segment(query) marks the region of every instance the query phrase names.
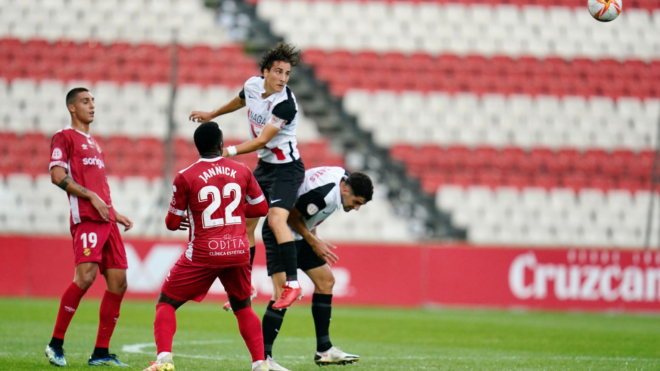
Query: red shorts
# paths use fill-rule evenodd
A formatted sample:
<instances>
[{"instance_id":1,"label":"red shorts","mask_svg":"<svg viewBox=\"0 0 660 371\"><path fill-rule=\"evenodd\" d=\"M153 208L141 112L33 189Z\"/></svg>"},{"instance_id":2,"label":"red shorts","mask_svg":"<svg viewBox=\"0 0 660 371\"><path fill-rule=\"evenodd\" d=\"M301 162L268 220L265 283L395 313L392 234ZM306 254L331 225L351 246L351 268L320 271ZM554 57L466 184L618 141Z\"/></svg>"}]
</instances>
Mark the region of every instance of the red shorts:
<instances>
[{"instance_id":1,"label":"red shorts","mask_svg":"<svg viewBox=\"0 0 660 371\"><path fill-rule=\"evenodd\" d=\"M71 227L71 233L73 237L73 245L75 265L87 262L94 262L99 263L99 270L102 272L109 268L122 269L128 269L127 259L124 245L117 225L113 222L84 221Z\"/></svg>"},{"instance_id":2,"label":"red shorts","mask_svg":"<svg viewBox=\"0 0 660 371\"><path fill-rule=\"evenodd\" d=\"M251 285L251 272L249 264L238 266L218 268L203 267L194 265L190 262L185 257L181 257L175 265L170 271L161 289L162 293L171 298L181 302L192 300L199 302L203 300L214 282L218 277L228 295L238 300L244 300L250 297L252 292Z\"/></svg>"}]
</instances>

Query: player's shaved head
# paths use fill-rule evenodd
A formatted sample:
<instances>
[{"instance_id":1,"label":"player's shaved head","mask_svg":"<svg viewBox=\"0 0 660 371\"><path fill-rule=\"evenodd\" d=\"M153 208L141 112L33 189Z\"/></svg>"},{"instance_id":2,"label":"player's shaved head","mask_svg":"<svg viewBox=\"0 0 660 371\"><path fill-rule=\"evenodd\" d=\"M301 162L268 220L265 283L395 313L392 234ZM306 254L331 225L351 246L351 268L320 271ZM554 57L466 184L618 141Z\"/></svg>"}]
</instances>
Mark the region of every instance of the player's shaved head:
<instances>
[{"instance_id":1,"label":"player's shaved head","mask_svg":"<svg viewBox=\"0 0 660 371\"><path fill-rule=\"evenodd\" d=\"M274 63L278 61L289 63L291 67L297 67L300 63L300 51L295 49L295 45L281 42L274 47L263 54L260 63L260 70L263 74L263 69L270 70Z\"/></svg>"},{"instance_id":2,"label":"player's shaved head","mask_svg":"<svg viewBox=\"0 0 660 371\"><path fill-rule=\"evenodd\" d=\"M215 154L218 150L222 151L223 135L217 123L211 121L200 124L194 133L194 142L200 155Z\"/></svg>"},{"instance_id":3,"label":"player's shaved head","mask_svg":"<svg viewBox=\"0 0 660 371\"><path fill-rule=\"evenodd\" d=\"M69 91L66 96L66 102L67 106L71 104L74 104L77 98L79 93L85 92L89 92L90 91L86 88L82 87L78 87Z\"/></svg>"},{"instance_id":4,"label":"player's shaved head","mask_svg":"<svg viewBox=\"0 0 660 371\"><path fill-rule=\"evenodd\" d=\"M364 198L366 202L372 201L373 191L373 185L372 181L368 175L362 172L353 172L348 177L345 182L351 189L354 196Z\"/></svg>"}]
</instances>

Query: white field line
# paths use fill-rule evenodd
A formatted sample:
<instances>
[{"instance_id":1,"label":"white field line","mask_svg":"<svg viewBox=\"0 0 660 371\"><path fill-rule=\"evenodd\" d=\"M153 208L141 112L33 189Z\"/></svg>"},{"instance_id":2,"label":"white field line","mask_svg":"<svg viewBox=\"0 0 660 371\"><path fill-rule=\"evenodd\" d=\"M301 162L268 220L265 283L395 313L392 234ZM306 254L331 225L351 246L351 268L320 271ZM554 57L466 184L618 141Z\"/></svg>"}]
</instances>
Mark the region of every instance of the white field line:
<instances>
[{"instance_id":1,"label":"white field line","mask_svg":"<svg viewBox=\"0 0 660 371\"><path fill-rule=\"evenodd\" d=\"M488 360L517 361L528 359L538 359L562 361L585 361L608 362L636 362L640 361L657 363L660 362L660 358L626 357L575 356L541 356L537 355L523 356L451 356L437 355L435 356L385 356L368 357L365 359L374 361L403 360L417 360L421 361L430 360L458 360L465 361ZM155 354L155 343L139 343L137 344L125 345L121 348L123 352L143 354ZM175 357L180 357L200 359L221 360L239 358L239 357L195 355L175 353ZM211 344L232 343L235 341L229 340L212 340L208 341L196 341L174 342L177 344L189 344L196 345ZM277 358L294 359L306 359L310 357L302 356L283 356L281 355Z\"/></svg>"}]
</instances>

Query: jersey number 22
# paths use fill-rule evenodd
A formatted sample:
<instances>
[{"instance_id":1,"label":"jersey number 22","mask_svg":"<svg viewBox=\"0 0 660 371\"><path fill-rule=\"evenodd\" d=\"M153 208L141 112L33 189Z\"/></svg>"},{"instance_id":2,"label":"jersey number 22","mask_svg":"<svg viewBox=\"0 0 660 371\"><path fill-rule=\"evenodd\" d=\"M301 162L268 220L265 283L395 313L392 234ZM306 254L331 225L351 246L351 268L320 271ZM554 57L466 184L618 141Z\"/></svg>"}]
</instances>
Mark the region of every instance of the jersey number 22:
<instances>
[{"instance_id":1,"label":"jersey number 22","mask_svg":"<svg viewBox=\"0 0 660 371\"><path fill-rule=\"evenodd\" d=\"M227 183L223 188L223 197L220 197L220 190L215 186L206 186L201 189L199 193L199 200L200 202L208 200L208 196L211 195L212 201L210 205L203 211L203 228L209 228L220 227L226 225L232 225L241 223L241 217L232 215L233 211L238 207L241 199L241 189L239 185L235 183ZM221 205L222 198L232 198L232 192L234 197L234 198L225 208L225 218L212 218L212 214L214 214Z\"/></svg>"}]
</instances>

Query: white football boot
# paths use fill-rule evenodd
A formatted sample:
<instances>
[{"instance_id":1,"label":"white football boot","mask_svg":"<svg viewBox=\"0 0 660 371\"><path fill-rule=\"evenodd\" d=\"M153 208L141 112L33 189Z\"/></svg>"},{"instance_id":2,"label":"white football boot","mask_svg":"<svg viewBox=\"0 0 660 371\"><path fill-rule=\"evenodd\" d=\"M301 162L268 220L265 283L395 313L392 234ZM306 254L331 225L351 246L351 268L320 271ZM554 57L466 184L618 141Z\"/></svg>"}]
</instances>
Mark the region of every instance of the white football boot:
<instances>
[{"instance_id":1,"label":"white football boot","mask_svg":"<svg viewBox=\"0 0 660 371\"><path fill-rule=\"evenodd\" d=\"M157 361L151 362L150 366L143 371L175 371L175 369L172 358L172 353L167 353L163 352L163 356L157 358Z\"/></svg>"},{"instance_id":2,"label":"white football boot","mask_svg":"<svg viewBox=\"0 0 660 371\"><path fill-rule=\"evenodd\" d=\"M342 351L338 348L333 346L329 350L322 352L316 352L315 359L315 363L320 366L324 366L334 364L344 365L354 363L359 361L360 357L357 355L349 354Z\"/></svg>"},{"instance_id":3,"label":"white football boot","mask_svg":"<svg viewBox=\"0 0 660 371\"><path fill-rule=\"evenodd\" d=\"M257 361L253 363L251 370L252 371L267 371L269 370L268 363L267 365L266 361Z\"/></svg>"},{"instance_id":4,"label":"white football boot","mask_svg":"<svg viewBox=\"0 0 660 371\"><path fill-rule=\"evenodd\" d=\"M274 359L269 356L268 357L266 360L266 362L268 366L268 370L271 371L290 371L290 370L278 364Z\"/></svg>"}]
</instances>

